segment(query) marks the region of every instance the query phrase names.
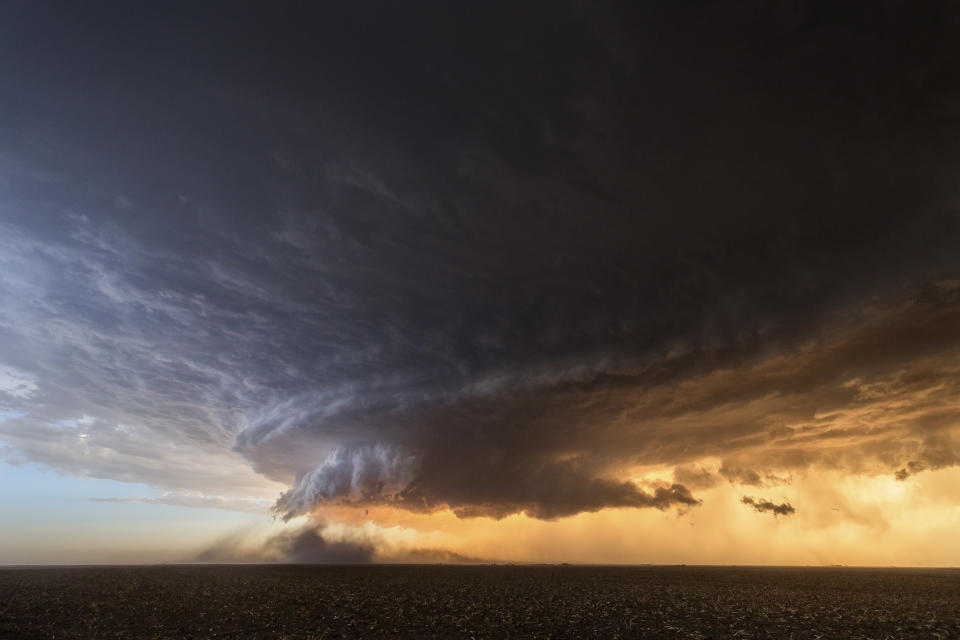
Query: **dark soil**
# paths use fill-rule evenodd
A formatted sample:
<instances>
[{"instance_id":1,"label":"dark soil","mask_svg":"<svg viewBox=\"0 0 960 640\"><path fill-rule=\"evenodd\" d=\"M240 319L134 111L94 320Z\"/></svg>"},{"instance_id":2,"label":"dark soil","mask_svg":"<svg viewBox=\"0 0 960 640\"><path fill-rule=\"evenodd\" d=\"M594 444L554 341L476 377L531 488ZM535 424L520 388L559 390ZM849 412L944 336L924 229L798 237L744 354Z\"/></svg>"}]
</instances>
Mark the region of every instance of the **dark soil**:
<instances>
[{"instance_id":1,"label":"dark soil","mask_svg":"<svg viewBox=\"0 0 960 640\"><path fill-rule=\"evenodd\" d=\"M140 567L15 568L0 569L0 638L295 638L390 637L749 638L960 638L960 570L896 570L829 568L789 568L498 566L162 566Z\"/></svg>"}]
</instances>

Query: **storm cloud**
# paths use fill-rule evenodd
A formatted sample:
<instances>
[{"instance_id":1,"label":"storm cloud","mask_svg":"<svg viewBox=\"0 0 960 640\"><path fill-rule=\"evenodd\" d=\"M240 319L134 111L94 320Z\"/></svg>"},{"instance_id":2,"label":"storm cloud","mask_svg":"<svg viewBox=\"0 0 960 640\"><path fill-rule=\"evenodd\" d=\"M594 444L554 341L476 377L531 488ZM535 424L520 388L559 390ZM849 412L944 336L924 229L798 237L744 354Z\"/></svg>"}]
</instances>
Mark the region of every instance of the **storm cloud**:
<instances>
[{"instance_id":1,"label":"storm cloud","mask_svg":"<svg viewBox=\"0 0 960 640\"><path fill-rule=\"evenodd\" d=\"M451 508L458 516L559 518L606 508L688 508L700 503L696 493L721 481L760 488L780 484L816 465L858 473L913 473L960 463L960 219L958 215L956 10L889 2L876 12L813 2L787 10L772 6L622 5L377 6L377 19L349 7L327 7L322 15L241 6L227 18L202 8L113 6L106 24L78 5L60 7L57 21L24 3L0 29L0 75L9 91L0 111L0 456L77 474L146 483L207 504L236 505L267 496L287 519L335 504L387 504L417 512ZM674 482L648 487L636 470L652 465L675 467ZM723 460L717 469L695 466L707 456ZM757 510L791 509L760 500Z\"/></svg>"},{"instance_id":2,"label":"storm cloud","mask_svg":"<svg viewBox=\"0 0 960 640\"><path fill-rule=\"evenodd\" d=\"M786 516L795 513L795 509L791 504L786 502L778 504L763 498L756 498L748 496L742 496L740 502L751 507L759 512L769 512L776 516L782 515Z\"/></svg>"}]
</instances>

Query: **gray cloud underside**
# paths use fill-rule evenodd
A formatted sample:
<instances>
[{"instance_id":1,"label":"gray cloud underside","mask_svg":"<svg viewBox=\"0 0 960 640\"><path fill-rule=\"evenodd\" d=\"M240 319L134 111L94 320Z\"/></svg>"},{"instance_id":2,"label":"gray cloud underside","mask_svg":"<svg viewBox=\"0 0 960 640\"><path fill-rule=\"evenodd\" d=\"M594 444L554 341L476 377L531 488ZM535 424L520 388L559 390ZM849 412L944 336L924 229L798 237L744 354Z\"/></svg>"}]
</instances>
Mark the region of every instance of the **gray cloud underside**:
<instances>
[{"instance_id":1,"label":"gray cloud underside","mask_svg":"<svg viewBox=\"0 0 960 640\"><path fill-rule=\"evenodd\" d=\"M468 40L408 38L415 30L457 15L397 15L348 36L359 17L337 11L303 31L279 16L246 16L218 29L211 49L169 48L163 20L146 30L123 56L107 56L96 26L77 15L68 34L27 12L4 43L0 76L11 90L0 114L0 362L10 382L0 392L2 456L11 461L34 460L65 471L233 498L284 492L276 508L290 516L333 501L390 503L419 511L449 506L462 516L526 513L547 519L607 507L683 507L698 503L694 491L722 480L768 487L783 473L819 465L866 473L950 466L959 460L960 325L955 104L952 16L933 16L921 43L910 29L929 18L906 13L889 38L914 48L889 48L860 15L830 16L816 4L790 14L660 10L641 16L562 10L514 14L508 21L476 19ZM632 465L679 464L675 485L646 490L629 479ZM273 24L288 36L276 51L234 46L252 25ZM56 63L22 39L32 29L75 47ZM718 470L687 467L705 456L725 460ZM238 53L226 73L218 47ZM851 41L873 58L846 55ZM342 55L368 46L375 56Z\"/></svg>"}]
</instances>

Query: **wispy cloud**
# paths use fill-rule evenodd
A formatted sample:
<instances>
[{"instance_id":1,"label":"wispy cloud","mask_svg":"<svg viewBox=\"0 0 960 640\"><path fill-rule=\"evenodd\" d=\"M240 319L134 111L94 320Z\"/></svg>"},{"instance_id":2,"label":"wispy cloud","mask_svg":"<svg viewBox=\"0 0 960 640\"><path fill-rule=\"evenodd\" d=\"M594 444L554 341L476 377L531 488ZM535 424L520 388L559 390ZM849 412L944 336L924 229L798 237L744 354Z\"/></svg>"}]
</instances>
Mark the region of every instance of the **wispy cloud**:
<instances>
[{"instance_id":1,"label":"wispy cloud","mask_svg":"<svg viewBox=\"0 0 960 640\"><path fill-rule=\"evenodd\" d=\"M0 366L0 393L20 399L26 399L33 395L37 390L36 380L31 376L11 367L4 366Z\"/></svg>"},{"instance_id":2,"label":"wispy cloud","mask_svg":"<svg viewBox=\"0 0 960 640\"><path fill-rule=\"evenodd\" d=\"M269 512L271 502L258 498L243 498L215 496L193 493L165 492L159 496L135 497L115 497L89 498L95 502L132 503L152 504L185 507L217 509L223 510L265 514Z\"/></svg>"}]
</instances>

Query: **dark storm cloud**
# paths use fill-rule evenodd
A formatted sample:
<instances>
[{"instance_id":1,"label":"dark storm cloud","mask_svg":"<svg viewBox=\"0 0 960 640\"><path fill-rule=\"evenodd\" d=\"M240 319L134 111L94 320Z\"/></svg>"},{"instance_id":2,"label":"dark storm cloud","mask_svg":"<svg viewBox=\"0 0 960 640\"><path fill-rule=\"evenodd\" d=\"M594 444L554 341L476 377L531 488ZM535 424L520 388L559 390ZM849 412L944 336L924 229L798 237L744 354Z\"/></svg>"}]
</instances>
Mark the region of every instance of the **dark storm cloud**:
<instances>
[{"instance_id":1,"label":"dark storm cloud","mask_svg":"<svg viewBox=\"0 0 960 640\"><path fill-rule=\"evenodd\" d=\"M351 424L382 424L390 445L340 445L328 454L307 449L314 427L309 419L302 426L276 430L249 446L243 433L240 440L258 469L301 467L304 471L277 505L280 512L291 516L328 501L384 501L414 509L428 509L447 504L460 514L501 516L520 510L548 518L609 506L669 505L643 499L636 484L612 481L631 465L690 464L707 456L726 457L716 472L698 466L677 468L674 481L691 489L708 488L723 480L742 485L774 486L790 482L790 472L816 465L867 473L890 470L907 459L938 459L956 464L952 435L959 415L955 328L960 322L957 292L948 288L884 309L878 309L812 344L707 373L669 372L670 360L657 361L652 367L586 375L532 389L516 385L485 397L443 401L381 411L366 408L323 417L324 425L332 432L349 433ZM677 493L675 502L682 504L690 495Z\"/></svg>"},{"instance_id":2,"label":"dark storm cloud","mask_svg":"<svg viewBox=\"0 0 960 640\"><path fill-rule=\"evenodd\" d=\"M694 490L701 489L707 489L717 485L721 479L717 474L701 466L679 466L674 469L673 475L674 479L677 483Z\"/></svg>"},{"instance_id":3,"label":"dark storm cloud","mask_svg":"<svg viewBox=\"0 0 960 640\"><path fill-rule=\"evenodd\" d=\"M327 8L316 15L238 5L227 14L186 5L99 10L86 3L45 9L15 4L0 33L0 77L9 91L0 106L0 412L1 452L78 473L136 481L223 498L257 491L257 472L289 487L276 508L290 516L333 501L389 503L419 511L449 506L461 515L558 517L610 507L688 507L714 479L678 472L675 485L646 491L630 477L635 465L690 465L710 455L723 459L718 475L741 485L777 484L776 470L822 466L889 473L913 459L932 468L957 464L960 241L957 216L955 10L890 3L864 11L811 2L785 10L768 5L536 6Z\"/></svg>"},{"instance_id":4,"label":"dark storm cloud","mask_svg":"<svg viewBox=\"0 0 960 640\"><path fill-rule=\"evenodd\" d=\"M419 446L419 455L409 455L383 448L336 448L322 465L298 479L293 488L280 497L275 509L287 519L308 512L317 504L336 500L364 502L385 500L403 508L429 511L448 506L460 517L502 517L522 511L535 518L551 519L609 507L651 507L665 509L675 505L694 506L699 503L684 486L657 487L652 493L645 492L633 482L597 477L590 468L576 460L551 462L532 451L522 458L501 455L497 461L486 456L496 455L503 442L491 446L478 441L476 449L468 446L467 451ZM467 456L479 456L479 461L470 461ZM486 437L500 434L491 429Z\"/></svg>"},{"instance_id":5,"label":"dark storm cloud","mask_svg":"<svg viewBox=\"0 0 960 640\"><path fill-rule=\"evenodd\" d=\"M745 485L763 486L763 480L759 473L752 469L735 467L731 467L725 464L719 469L719 473L726 477L730 481Z\"/></svg>"},{"instance_id":6,"label":"dark storm cloud","mask_svg":"<svg viewBox=\"0 0 960 640\"><path fill-rule=\"evenodd\" d=\"M757 486L759 487L783 484L789 484L789 478L781 477L768 473L762 474L754 469L732 465L729 461L724 461L718 469L718 473L732 483L743 485ZM789 433L783 433L784 437Z\"/></svg>"},{"instance_id":7,"label":"dark storm cloud","mask_svg":"<svg viewBox=\"0 0 960 640\"><path fill-rule=\"evenodd\" d=\"M941 432L926 434L916 451L916 459L908 461L905 466L895 471L895 478L900 481L925 470L933 470L956 465L960 460L960 443L955 432Z\"/></svg>"},{"instance_id":8,"label":"dark storm cloud","mask_svg":"<svg viewBox=\"0 0 960 640\"><path fill-rule=\"evenodd\" d=\"M748 496L742 496L740 502L753 508L759 512L771 512L774 516L783 515L791 515L795 513L795 508L789 503L785 503L777 504L766 499L762 498L755 498Z\"/></svg>"}]
</instances>

